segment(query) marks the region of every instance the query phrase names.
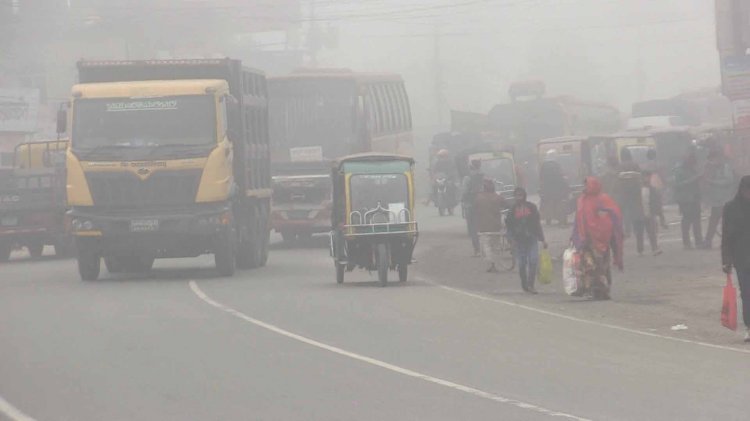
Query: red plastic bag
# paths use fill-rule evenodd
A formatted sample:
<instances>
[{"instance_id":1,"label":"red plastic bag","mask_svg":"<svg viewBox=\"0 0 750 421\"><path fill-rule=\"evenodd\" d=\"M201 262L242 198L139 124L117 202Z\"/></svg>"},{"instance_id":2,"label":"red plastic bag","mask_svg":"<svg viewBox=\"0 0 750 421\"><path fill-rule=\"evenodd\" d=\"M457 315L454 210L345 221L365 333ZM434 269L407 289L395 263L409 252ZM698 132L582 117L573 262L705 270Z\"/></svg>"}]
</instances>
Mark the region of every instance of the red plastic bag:
<instances>
[{"instance_id":1,"label":"red plastic bag","mask_svg":"<svg viewBox=\"0 0 750 421\"><path fill-rule=\"evenodd\" d=\"M723 326L734 331L737 329L737 299L736 290L733 284L731 274L727 274L727 282L723 291L723 302L721 314L721 322Z\"/></svg>"}]
</instances>

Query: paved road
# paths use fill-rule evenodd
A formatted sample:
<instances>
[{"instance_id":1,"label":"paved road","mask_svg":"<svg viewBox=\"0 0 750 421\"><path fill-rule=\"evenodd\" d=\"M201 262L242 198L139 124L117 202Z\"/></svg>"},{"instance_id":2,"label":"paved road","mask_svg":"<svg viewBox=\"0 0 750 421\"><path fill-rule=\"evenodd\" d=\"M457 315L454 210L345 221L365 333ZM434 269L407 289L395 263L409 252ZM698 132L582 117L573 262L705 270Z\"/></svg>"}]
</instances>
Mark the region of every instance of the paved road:
<instances>
[{"instance_id":1,"label":"paved road","mask_svg":"<svg viewBox=\"0 0 750 421\"><path fill-rule=\"evenodd\" d=\"M563 318L468 295L418 280L381 289L367 273L352 274L344 285L336 285L326 248L275 249L268 267L227 279L213 278L210 258L158 262L155 272L143 277L108 276L97 282L80 282L73 261L18 262L0 266L0 418L50 420L97 420L154 419L362 420L551 419L747 419L750 353L672 341ZM432 229L445 222L430 217L423 225L425 251L430 246Z\"/></svg>"}]
</instances>

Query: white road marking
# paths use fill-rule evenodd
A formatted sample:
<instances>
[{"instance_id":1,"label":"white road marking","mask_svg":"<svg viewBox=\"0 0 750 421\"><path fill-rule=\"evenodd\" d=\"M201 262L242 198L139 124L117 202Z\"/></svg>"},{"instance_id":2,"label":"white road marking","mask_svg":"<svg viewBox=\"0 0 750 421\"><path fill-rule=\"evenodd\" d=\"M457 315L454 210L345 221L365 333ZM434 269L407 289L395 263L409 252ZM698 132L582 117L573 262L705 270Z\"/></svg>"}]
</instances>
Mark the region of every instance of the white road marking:
<instances>
[{"instance_id":1,"label":"white road marking","mask_svg":"<svg viewBox=\"0 0 750 421\"><path fill-rule=\"evenodd\" d=\"M239 311L218 302L209 297L200 289L195 281L189 281L190 288L201 300L214 307L235 317L275 333L300 342L343 356L406 376L418 379L462 392L481 398L509 405L526 410L553 417L559 417L579 421L591 421L587 419L569 414L548 409L532 404L513 399L500 396L474 388L424 374L381 361L376 359L352 352L293 333L268 323L253 318Z\"/></svg>"},{"instance_id":2,"label":"white road marking","mask_svg":"<svg viewBox=\"0 0 750 421\"><path fill-rule=\"evenodd\" d=\"M530 311L558 318L611 329L630 333L645 336L711 348L747 354L750 354L750 350L702 342L644 331L580 318L537 308L521 304L463 290L447 286L430 281L420 277L420 281L427 283L448 291L481 300L497 303Z\"/></svg>"},{"instance_id":3,"label":"white road marking","mask_svg":"<svg viewBox=\"0 0 750 421\"><path fill-rule=\"evenodd\" d=\"M33 418L25 414L11 404L7 401L0 395L0 414L8 418L12 421L35 421Z\"/></svg>"}]
</instances>

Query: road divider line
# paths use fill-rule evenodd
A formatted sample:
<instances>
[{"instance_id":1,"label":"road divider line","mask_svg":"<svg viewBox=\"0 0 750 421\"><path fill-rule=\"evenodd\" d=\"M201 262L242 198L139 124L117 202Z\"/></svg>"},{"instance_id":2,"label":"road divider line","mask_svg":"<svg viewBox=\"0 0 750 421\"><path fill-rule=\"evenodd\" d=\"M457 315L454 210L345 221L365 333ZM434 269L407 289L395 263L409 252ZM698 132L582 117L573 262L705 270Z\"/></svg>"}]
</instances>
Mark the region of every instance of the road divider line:
<instances>
[{"instance_id":1,"label":"road divider line","mask_svg":"<svg viewBox=\"0 0 750 421\"><path fill-rule=\"evenodd\" d=\"M189 285L194 294L203 301L213 307L247 322L277 334L320 349L403 375L469 394L474 396L552 417L557 417L579 421L591 421L587 419L569 414L548 409L543 407L490 393L468 386L424 374L369 357L320 342L298 334L293 333L273 325L251 317L241 312L214 300L207 295L200 289L195 281L190 281Z\"/></svg>"},{"instance_id":2,"label":"road divider line","mask_svg":"<svg viewBox=\"0 0 750 421\"><path fill-rule=\"evenodd\" d=\"M505 305L549 316L567 320L596 326L616 330L633 334L689 344L716 349L741 353L746 354L750 354L750 350L714 344L655 333L584 319L551 311L541 309L526 305L500 299L483 294L475 293L437 283L420 277L419 280L426 283L450 292L459 294L476 299Z\"/></svg>"},{"instance_id":3,"label":"road divider line","mask_svg":"<svg viewBox=\"0 0 750 421\"><path fill-rule=\"evenodd\" d=\"M7 401L0 395L0 414L8 418L12 421L35 421L35 419L25 414L18 409Z\"/></svg>"}]
</instances>

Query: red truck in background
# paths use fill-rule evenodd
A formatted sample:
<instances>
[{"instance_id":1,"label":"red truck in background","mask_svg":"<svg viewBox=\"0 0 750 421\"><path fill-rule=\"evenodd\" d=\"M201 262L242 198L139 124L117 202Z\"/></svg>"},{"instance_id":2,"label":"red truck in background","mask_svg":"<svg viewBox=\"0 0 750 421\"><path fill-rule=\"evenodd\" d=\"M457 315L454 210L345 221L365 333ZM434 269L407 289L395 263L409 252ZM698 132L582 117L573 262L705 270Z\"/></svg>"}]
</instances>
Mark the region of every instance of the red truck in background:
<instances>
[{"instance_id":1,"label":"red truck in background","mask_svg":"<svg viewBox=\"0 0 750 421\"><path fill-rule=\"evenodd\" d=\"M12 251L23 247L27 248L33 260L41 257L45 245L53 245L57 256L70 256L73 242L66 213L66 187L65 154L67 140L22 143L15 148L13 167L0 169L0 261L7 261Z\"/></svg>"}]
</instances>

